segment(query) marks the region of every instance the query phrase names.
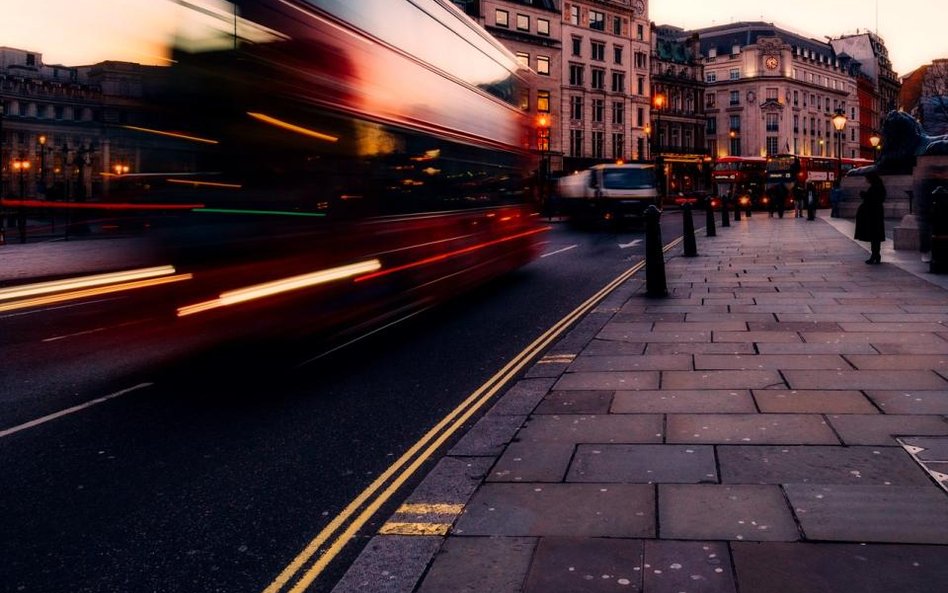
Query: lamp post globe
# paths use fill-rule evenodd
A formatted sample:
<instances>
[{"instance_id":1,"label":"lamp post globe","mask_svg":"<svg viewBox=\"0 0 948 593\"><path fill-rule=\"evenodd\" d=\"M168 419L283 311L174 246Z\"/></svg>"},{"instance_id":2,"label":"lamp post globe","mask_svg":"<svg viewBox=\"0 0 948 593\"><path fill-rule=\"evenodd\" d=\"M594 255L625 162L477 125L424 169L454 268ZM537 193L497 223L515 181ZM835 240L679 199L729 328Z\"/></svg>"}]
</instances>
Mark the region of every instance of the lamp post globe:
<instances>
[{"instance_id":1,"label":"lamp post globe","mask_svg":"<svg viewBox=\"0 0 948 593\"><path fill-rule=\"evenodd\" d=\"M842 156L841 147L843 131L848 121L841 108L839 109L832 119L832 123L836 131L837 139L837 148L836 152L837 160L836 186L838 187L841 182L841 160Z\"/></svg>"}]
</instances>

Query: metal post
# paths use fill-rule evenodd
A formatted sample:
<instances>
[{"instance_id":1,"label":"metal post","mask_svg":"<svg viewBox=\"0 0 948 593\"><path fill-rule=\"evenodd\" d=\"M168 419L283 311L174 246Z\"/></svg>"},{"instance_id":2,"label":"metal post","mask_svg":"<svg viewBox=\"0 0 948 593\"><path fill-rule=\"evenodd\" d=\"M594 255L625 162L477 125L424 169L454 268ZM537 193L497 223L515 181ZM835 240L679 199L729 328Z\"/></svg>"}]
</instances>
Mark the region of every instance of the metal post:
<instances>
[{"instance_id":1,"label":"metal post","mask_svg":"<svg viewBox=\"0 0 948 593\"><path fill-rule=\"evenodd\" d=\"M715 237L716 235L715 221L714 216L713 209L710 202L710 198L706 202L706 237Z\"/></svg>"},{"instance_id":2,"label":"metal post","mask_svg":"<svg viewBox=\"0 0 948 593\"><path fill-rule=\"evenodd\" d=\"M725 195L721 197L721 205L722 227L730 227L730 215L728 209L728 205L729 197Z\"/></svg>"},{"instance_id":3,"label":"metal post","mask_svg":"<svg viewBox=\"0 0 948 593\"><path fill-rule=\"evenodd\" d=\"M651 297L664 297L668 295L664 265L664 255L661 235L660 220L661 212L656 206L651 205L644 212L646 231L646 287L647 295Z\"/></svg>"},{"instance_id":4,"label":"metal post","mask_svg":"<svg viewBox=\"0 0 948 593\"><path fill-rule=\"evenodd\" d=\"M694 257L698 255L697 251L695 233L691 205L686 203L682 206L683 218L683 235L684 257Z\"/></svg>"}]
</instances>

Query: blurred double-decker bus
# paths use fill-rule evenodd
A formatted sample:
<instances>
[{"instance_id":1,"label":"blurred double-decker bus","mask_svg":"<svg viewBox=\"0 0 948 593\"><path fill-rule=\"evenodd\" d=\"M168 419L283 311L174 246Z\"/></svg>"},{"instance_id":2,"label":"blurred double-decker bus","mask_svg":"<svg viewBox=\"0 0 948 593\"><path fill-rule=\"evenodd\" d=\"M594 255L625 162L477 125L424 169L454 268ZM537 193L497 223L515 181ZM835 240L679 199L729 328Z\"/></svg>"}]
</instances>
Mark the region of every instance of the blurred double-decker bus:
<instances>
[{"instance_id":1,"label":"blurred double-decker bus","mask_svg":"<svg viewBox=\"0 0 948 593\"><path fill-rule=\"evenodd\" d=\"M806 191L813 190L819 207L828 207L830 203L830 193L838 178L844 176L852 169L869 165L872 161L859 158L845 158L839 159L827 157L802 156L790 154L784 154L766 158L767 185L781 183Z\"/></svg>"},{"instance_id":2,"label":"blurred double-decker bus","mask_svg":"<svg viewBox=\"0 0 948 593\"><path fill-rule=\"evenodd\" d=\"M766 179L766 159L759 157L724 156L716 158L711 175L714 186L713 206L718 206L716 202L722 199L730 199L733 203L745 208L757 207L761 205L764 198L764 190Z\"/></svg>"}]
</instances>

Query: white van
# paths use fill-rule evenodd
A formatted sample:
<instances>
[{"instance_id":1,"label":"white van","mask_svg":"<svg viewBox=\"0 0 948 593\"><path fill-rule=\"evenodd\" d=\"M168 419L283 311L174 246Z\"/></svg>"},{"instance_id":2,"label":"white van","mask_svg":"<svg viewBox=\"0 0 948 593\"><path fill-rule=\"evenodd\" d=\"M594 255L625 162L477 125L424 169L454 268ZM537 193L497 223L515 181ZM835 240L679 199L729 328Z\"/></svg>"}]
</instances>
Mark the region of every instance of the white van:
<instances>
[{"instance_id":1,"label":"white van","mask_svg":"<svg viewBox=\"0 0 948 593\"><path fill-rule=\"evenodd\" d=\"M626 218L641 217L647 207L653 205L660 207L655 168L654 164L601 164L559 179L557 186L560 203L563 212L576 220L602 219L607 220L620 220Z\"/></svg>"}]
</instances>

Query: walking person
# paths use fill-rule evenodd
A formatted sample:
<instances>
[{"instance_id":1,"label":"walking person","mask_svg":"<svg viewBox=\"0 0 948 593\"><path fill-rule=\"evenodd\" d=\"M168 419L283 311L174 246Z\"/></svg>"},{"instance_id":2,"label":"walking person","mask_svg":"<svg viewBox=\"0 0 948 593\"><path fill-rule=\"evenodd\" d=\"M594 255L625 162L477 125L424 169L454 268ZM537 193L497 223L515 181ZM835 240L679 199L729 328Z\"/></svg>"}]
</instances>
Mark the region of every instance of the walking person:
<instances>
[{"instance_id":1,"label":"walking person","mask_svg":"<svg viewBox=\"0 0 948 593\"><path fill-rule=\"evenodd\" d=\"M867 264L881 264L881 242L885 240L884 213L883 203L886 197L886 190L880 176L873 171L865 176L869 184L869 189L860 192L862 202L856 211L856 220L854 237L856 240L869 242L871 247L871 257L866 260Z\"/></svg>"},{"instance_id":2,"label":"walking person","mask_svg":"<svg viewBox=\"0 0 948 593\"><path fill-rule=\"evenodd\" d=\"M804 194L803 188L797 183L794 187L793 192L795 212L794 218L803 218L803 214Z\"/></svg>"}]
</instances>

